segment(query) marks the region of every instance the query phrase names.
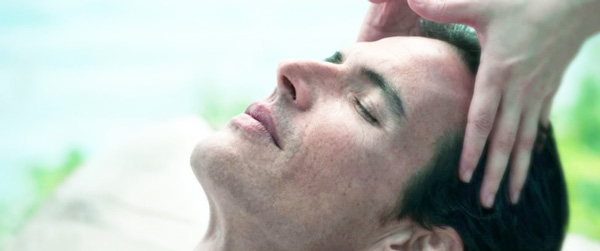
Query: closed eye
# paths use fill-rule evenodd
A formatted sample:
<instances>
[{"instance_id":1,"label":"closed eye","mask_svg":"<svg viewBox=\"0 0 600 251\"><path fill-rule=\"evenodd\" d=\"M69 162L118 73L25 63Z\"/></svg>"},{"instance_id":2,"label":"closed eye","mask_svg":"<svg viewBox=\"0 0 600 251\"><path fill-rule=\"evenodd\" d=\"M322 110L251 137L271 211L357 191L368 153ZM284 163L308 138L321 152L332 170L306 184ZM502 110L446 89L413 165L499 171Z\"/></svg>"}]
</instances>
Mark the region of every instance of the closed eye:
<instances>
[{"instance_id":1,"label":"closed eye","mask_svg":"<svg viewBox=\"0 0 600 251\"><path fill-rule=\"evenodd\" d=\"M356 106L361 116L370 123L376 125L380 124L379 123L379 121L365 108L359 100L355 97L354 100Z\"/></svg>"}]
</instances>

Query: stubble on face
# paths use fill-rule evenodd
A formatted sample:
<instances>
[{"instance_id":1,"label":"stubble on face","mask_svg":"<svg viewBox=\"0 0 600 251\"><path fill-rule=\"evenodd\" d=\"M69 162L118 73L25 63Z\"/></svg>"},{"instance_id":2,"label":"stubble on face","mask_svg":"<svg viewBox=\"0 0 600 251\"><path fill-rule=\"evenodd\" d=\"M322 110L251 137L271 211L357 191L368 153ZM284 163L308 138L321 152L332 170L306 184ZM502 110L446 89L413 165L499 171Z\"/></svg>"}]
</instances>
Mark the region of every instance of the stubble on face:
<instances>
[{"instance_id":1,"label":"stubble on face","mask_svg":"<svg viewBox=\"0 0 600 251\"><path fill-rule=\"evenodd\" d=\"M357 238L365 239L364 232L349 232L357 226L376 231L379 216L396 200L403 182L432 157L434 144L445 128L461 120L460 116L452 116L457 110L457 93L447 86L435 85L453 78L444 76L447 72L427 69L448 67L441 62L434 65L426 60L412 60L407 58L419 53L405 53L408 49L419 45L425 41L404 42L400 45L385 41L380 44L385 49L362 48L358 45L344 52L350 57L352 50L361 51L343 67L360 63L360 58L380 54L381 60L371 58L362 61L373 66L388 65L387 69L382 69L400 91L405 99L408 118L394 134L377 133L357 114L354 106L341 96L335 96L335 91L329 91L326 96L320 96L319 102L309 110L302 113L294 111L287 103L276 103L273 109L285 147L283 152L249 140L230 128L220 131L212 142L205 143L197 148L192 158L195 171L208 194L258 219L274 233L283 233L306 240ZM428 51L426 55L434 55L435 51ZM388 48L398 48L406 49L393 51ZM447 46L436 49L448 50Z\"/></svg>"}]
</instances>

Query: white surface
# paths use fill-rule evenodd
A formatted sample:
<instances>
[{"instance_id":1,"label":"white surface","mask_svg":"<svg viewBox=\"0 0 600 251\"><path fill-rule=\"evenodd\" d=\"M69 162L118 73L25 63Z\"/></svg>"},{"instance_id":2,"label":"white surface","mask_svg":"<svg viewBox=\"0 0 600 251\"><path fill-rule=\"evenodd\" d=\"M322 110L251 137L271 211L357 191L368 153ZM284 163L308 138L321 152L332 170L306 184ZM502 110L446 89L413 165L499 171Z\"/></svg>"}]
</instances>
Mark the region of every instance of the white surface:
<instances>
[{"instance_id":1,"label":"white surface","mask_svg":"<svg viewBox=\"0 0 600 251\"><path fill-rule=\"evenodd\" d=\"M194 146L210 130L204 122L193 116L153 127L127 139L123 142L108 149L70 176L51 198L32 218L10 246L9 250L20 251L61 250L60 251L83 250L90 251L99 250L192 250L201 238L207 226L209 212L206 199L189 166L189 157Z\"/></svg>"},{"instance_id":2,"label":"white surface","mask_svg":"<svg viewBox=\"0 0 600 251\"><path fill-rule=\"evenodd\" d=\"M562 250L565 251L600 251L600 243L596 242L593 241L582 236L575 234L568 234L564 242Z\"/></svg>"}]
</instances>

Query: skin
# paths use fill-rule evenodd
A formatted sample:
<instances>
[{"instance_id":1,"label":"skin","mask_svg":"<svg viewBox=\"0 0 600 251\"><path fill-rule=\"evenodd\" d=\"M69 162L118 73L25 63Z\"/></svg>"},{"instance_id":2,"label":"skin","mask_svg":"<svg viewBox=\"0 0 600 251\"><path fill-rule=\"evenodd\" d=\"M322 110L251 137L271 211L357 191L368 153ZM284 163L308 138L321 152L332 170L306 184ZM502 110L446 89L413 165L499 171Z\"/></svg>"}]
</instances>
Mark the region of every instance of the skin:
<instances>
[{"instance_id":1,"label":"skin","mask_svg":"<svg viewBox=\"0 0 600 251\"><path fill-rule=\"evenodd\" d=\"M477 31L482 50L481 61L468 114L468 120L459 170L462 181L469 182L485 145L489 141L489 152L480 194L480 201L484 207L492 207L501 180L507 168L510 167L509 185L512 203L517 203L529 169L531 151L537 132L538 123L548 124L551 105L565 70L585 41L600 30L600 0L576 0L572 1L550 0L491 0L485 1L469 0L371 0L374 5L370 8L358 40L371 41L385 37L389 34L404 35L415 29L405 24L415 24L415 13L430 20L447 23L459 23L471 26Z\"/></svg>"},{"instance_id":2,"label":"skin","mask_svg":"<svg viewBox=\"0 0 600 251\"><path fill-rule=\"evenodd\" d=\"M431 247L462 250L462 242L453 229L425 230L417 226L409 219L395 220L381 224L380 217L394 206L404 183L430 160L436 140L449 130L464 126L474 79L451 46L441 41L415 37L398 37L371 43L358 43L342 50L344 61L340 64L299 60L288 60L281 62L278 68L278 84L273 95L261 101L272 109L280 141L281 149L274 145L269 138L249 134L232 122L220 131L198 144L191 157L192 167L209 200L211 208L210 227L196 250L372 250L384 248L412 249ZM369 67L383 75L399 93L404 103L406 117L398 120L386 109L380 90L360 73L361 67ZM355 96L378 119L379 125L371 124L353 101ZM290 86L285 79L294 86L296 97L292 98Z\"/></svg>"},{"instance_id":3,"label":"skin","mask_svg":"<svg viewBox=\"0 0 600 251\"><path fill-rule=\"evenodd\" d=\"M357 41L362 42L376 41L383 38L398 36L414 36L418 35L418 23L420 18L409 6L407 0L396 0L392 1L382 0L377 1L371 0L375 4L371 4L361 27Z\"/></svg>"}]
</instances>

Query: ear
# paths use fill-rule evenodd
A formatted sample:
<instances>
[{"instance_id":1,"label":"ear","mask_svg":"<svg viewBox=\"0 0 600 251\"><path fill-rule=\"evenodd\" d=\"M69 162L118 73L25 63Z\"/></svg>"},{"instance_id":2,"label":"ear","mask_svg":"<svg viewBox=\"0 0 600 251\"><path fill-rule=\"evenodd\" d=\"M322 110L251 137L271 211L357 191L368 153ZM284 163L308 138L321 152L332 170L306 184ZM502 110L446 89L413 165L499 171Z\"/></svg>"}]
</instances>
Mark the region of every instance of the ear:
<instances>
[{"instance_id":1,"label":"ear","mask_svg":"<svg viewBox=\"0 0 600 251\"><path fill-rule=\"evenodd\" d=\"M462 240L456 231L452 228L434 228L430 231L415 224L411 229L406 229L398 231L384 238L377 244L373 250L397 251L404 250L416 250L439 251L461 251L464 249Z\"/></svg>"}]
</instances>

